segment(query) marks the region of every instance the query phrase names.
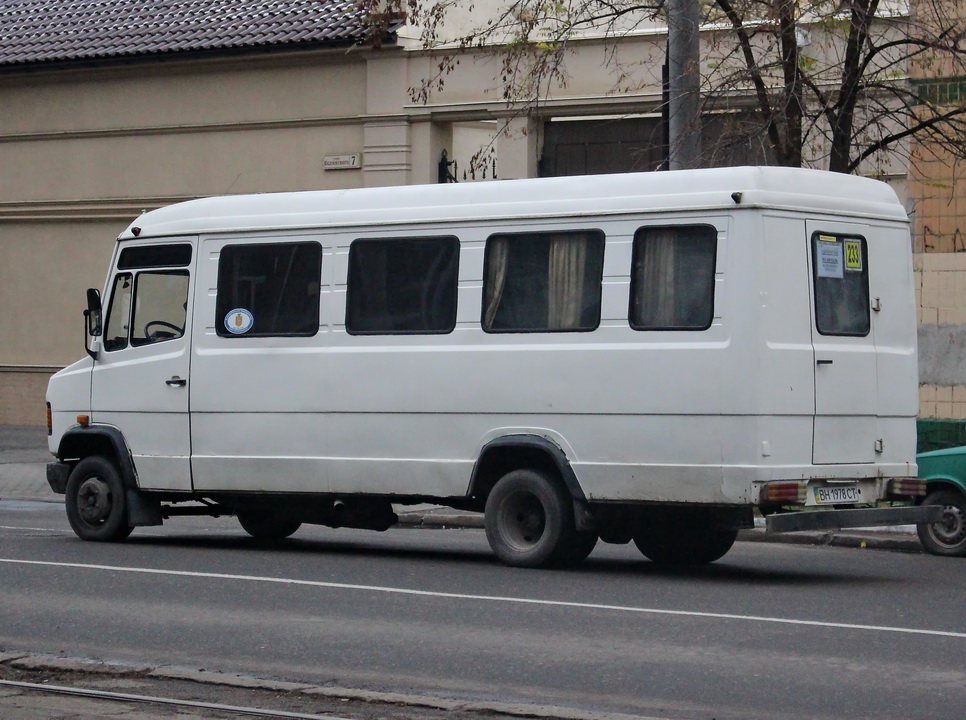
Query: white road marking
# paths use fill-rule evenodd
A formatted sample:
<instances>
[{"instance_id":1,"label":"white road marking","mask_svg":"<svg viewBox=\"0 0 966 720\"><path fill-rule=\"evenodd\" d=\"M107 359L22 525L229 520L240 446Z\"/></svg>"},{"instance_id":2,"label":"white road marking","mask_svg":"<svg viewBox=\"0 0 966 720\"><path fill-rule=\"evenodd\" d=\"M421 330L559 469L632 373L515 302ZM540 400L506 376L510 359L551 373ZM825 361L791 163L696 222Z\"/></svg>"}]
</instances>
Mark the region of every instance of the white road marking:
<instances>
[{"instance_id":1,"label":"white road marking","mask_svg":"<svg viewBox=\"0 0 966 720\"><path fill-rule=\"evenodd\" d=\"M0 558L1 563L155 575L266 583L415 596L460 600L560 607L567 608L684 617L772 623L801 626L946 637L966 640L966 632L962 632L807 620L788 618L679 610L515 597L443 592L381 586L232 574L76 563Z\"/></svg>"},{"instance_id":2,"label":"white road marking","mask_svg":"<svg viewBox=\"0 0 966 720\"><path fill-rule=\"evenodd\" d=\"M337 716L313 714L230 705L210 702L196 701L174 698L105 691L95 689L32 683L16 681L0 680L0 686L39 691L46 694L58 694L120 702L151 704L197 709L212 710L250 716L302 720L348 720Z\"/></svg>"},{"instance_id":3,"label":"white road marking","mask_svg":"<svg viewBox=\"0 0 966 720\"><path fill-rule=\"evenodd\" d=\"M64 531L54 528L40 528L17 526L0 526L0 530L20 530L36 532L44 532L63 533Z\"/></svg>"}]
</instances>

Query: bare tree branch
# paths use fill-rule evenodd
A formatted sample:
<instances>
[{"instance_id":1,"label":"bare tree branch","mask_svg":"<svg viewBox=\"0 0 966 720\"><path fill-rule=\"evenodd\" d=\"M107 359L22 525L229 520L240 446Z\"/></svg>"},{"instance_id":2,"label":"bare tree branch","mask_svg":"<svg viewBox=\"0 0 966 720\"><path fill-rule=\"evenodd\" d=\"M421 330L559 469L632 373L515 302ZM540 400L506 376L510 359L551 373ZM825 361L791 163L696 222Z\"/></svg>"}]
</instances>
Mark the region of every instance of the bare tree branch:
<instances>
[{"instance_id":1,"label":"bare tree branch","mask_svg":"<svg viewBox=\"0 0 966 720\"><path fill-rule=\"evenodd\" d=\"M788 165L821 165L840 172L858 172L885 152L903 152L911 138L934 144L952 157L966 157L966 97L938 98L929 78L966 78L966 14L957 6L963 0L915 0L910 13L888 0L695 0L702 3L709 25L705 32L705 107L720 118L730 117L730 135L708 150L713 155L728 145L764 146L772 162ZM420 44L434 59L431 71L410 89L413 101L427 103L440 92L465 55L493 57L498 68L493 89L512 112L528 113L568 84L568 64L588 38L604 46L614 85L613 91L654 87L652 68L628 58L620 47L643 47L636 30L664 22L664 0L514 0L493 4L469 27L456 27L450 18L457 9L466 14L468 0L358 0L372 20L373 38L381 38L403 16L420 31Z\"/></svg>"}]
</instances>

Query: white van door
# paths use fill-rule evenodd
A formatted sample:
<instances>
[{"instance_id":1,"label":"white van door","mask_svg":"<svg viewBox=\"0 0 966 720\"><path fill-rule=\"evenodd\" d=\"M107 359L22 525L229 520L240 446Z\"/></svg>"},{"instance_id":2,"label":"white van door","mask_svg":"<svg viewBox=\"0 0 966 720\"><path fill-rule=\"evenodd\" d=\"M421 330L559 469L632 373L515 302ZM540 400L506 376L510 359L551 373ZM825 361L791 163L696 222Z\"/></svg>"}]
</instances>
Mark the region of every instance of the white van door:
<instances>
[{"instance_id":1,"label":"white van door","mask_svg":"<svg viewBox=\"0 0 966 720\"><path fill-rule=\"evenodd\" d=\"M196 490L282 491L316 493L327 491L330 461L326 456L331 434L327 428L328 378L324 336L329 328L321 324L323 250L318 238L308 235L270 237L203 238L197 269L200 290L195 311L191 389L192 475Z\"/></svg>"},{"instance_id":2,"label":"white van door","mask_svg":"<svg viewBox=\"0 0 966 720\"><path fill-rule=\"evenodd\" d=\"M192 300L193 246L189 239L163 244L122 244L105 301L104 327L97 359L93 367L91 405L93 422L115 425L123 434L131 450L140 488L178 490L191 490L189 417L188 403L190 315L187 310Z\"/></svg>"},{"instance_id":3,"label":"white van door","mask_svg":"<svg viewBox=\"0 0 966 720\"><path fill-rule=\"evenodd\" d=\"M812 321L812 339L815 363L815 409L813 439L813 464L874 463L877 422L877 357L872 321L869 286L868 226L842 222L806 221L810 260Z\"/></svg>"}]
</instances>

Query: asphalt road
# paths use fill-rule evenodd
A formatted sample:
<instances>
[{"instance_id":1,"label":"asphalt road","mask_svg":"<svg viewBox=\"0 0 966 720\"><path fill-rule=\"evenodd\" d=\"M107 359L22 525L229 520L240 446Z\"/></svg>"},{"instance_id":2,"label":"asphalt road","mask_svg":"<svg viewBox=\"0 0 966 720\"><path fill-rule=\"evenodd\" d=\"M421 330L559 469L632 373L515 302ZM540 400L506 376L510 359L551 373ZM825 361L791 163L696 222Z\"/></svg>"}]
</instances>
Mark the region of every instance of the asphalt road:
<instances>
[{"instance_id":1,"label":"asphalt road","mask_svg":"<svg viewBox=\"0 0 966 720\"><path fill-rule=\"evenodd\" d=\"M60 504L0 502L0 652L93 658L142 666L185 667L381 692L540 708L542 712L618 713L657 718L771 718L963 719L966 702L966 562L886 551L739 542L723 560L704 568L670 571L654 567L631 546L600 545L576 572L509 569L494 561L481 530L394 530L383 533L305 527L285 544L261 545L248 539L232 519L177 519L160 528L140 528L122 545L83 543L70 532Z\"/></svg>"}]
</instances>

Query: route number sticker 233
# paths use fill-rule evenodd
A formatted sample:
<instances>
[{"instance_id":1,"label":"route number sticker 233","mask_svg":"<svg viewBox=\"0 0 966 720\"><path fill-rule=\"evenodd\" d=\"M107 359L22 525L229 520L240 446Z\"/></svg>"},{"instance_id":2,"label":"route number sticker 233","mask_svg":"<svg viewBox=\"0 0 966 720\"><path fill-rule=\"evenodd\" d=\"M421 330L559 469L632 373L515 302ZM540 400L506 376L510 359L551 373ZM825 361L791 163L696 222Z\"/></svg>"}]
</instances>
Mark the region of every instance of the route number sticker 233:
<instances>
[{"instance_id":1,"label":"route number sticker 233","mask_svg":"<svg viewBox=\"0 0 966 720\"><path fill-rule=\"evenodd\" d=\"M845 239L845 265L847 270L854 271L863 271L862 244L860 240Z\"/></svg>"}]
</instances>

